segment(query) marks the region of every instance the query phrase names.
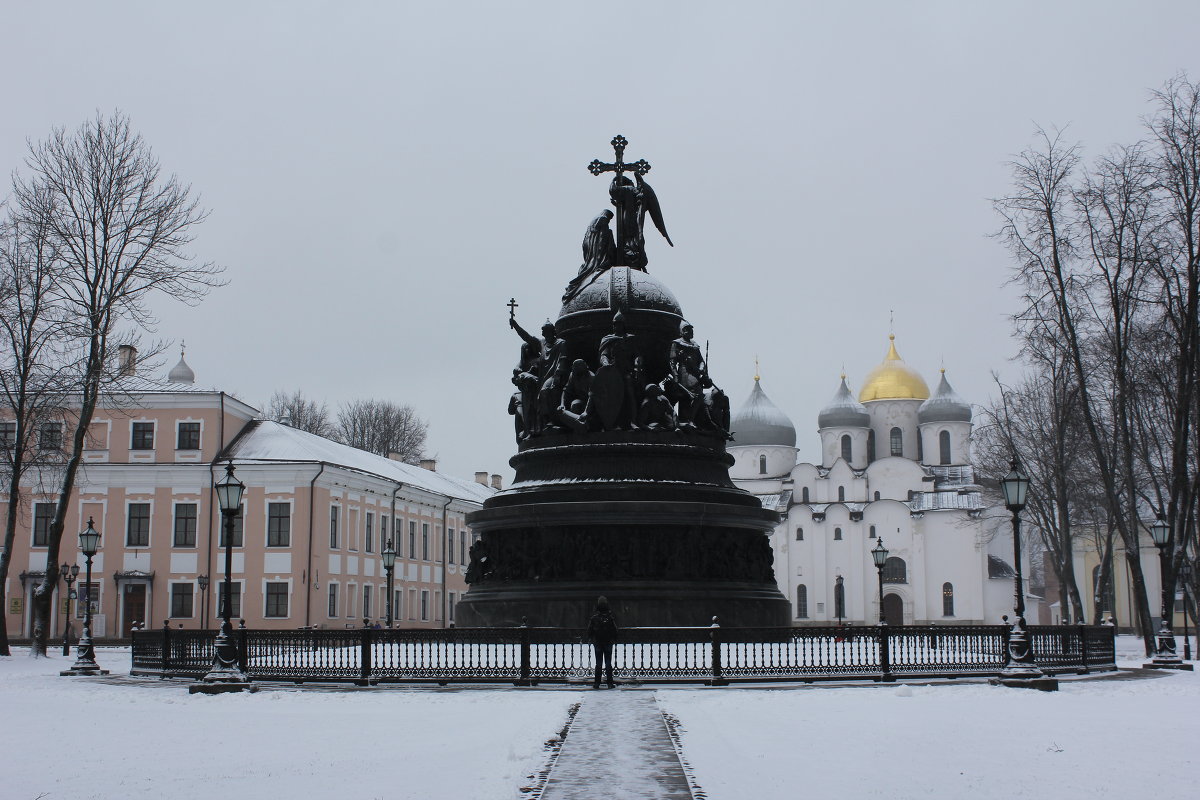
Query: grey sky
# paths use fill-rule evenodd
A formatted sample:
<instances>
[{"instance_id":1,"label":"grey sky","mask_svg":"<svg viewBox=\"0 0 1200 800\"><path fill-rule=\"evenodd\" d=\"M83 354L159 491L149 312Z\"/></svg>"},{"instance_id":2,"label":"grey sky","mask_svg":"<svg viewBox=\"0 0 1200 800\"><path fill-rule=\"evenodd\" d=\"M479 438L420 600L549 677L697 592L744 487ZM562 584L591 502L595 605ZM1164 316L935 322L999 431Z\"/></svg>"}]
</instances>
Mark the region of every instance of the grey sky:
<instances>
[{"instance_id":1,"label":"grey sky","mask_svg":"<svg viewBox=\"0 0 1200 800\"><path fill-rule=\"evenodd\" d=\"M1007 256L989 235L998 225L988 201L1009 186L1005 159L1028 144L1035 123L1065 126L1094 153L1139 136L1148 90L1181 69L1200 75L1195 39L1200 13L1197 3L430 3L8 3L4 12L5 112L0 117L0 166L19 167L27 139L118 107L128 113L169 170L191 183L213 214L198 231L196 255L226 265L229 283L196 308L160 306L160 337L185 340L198 380L262 405L275 388L298 388L333 405L352 397L385 397L413 404L430 422L429 445L444 469L465 476L480 468L509 475L512 422L505 412L519 341L506 327L506 301L515 295L526 328L557 314L560 292L580 265L579 243L588 221L607 204L606 180L586 173L588 160L611 157L610 137L625 134L631 158L647 158L675 248L649 233L650 271L674 290L701 341L710 340L712 371L737 408L750 390L757 353L766 391L796 422L804 458L816 457L815 414L834 392L843 363L853 389L884 355L891 308L901 355L932 384L942 359L957 390L973 403L987 400L991 369L1013 376Z\"/></svg>"}]
</instances>

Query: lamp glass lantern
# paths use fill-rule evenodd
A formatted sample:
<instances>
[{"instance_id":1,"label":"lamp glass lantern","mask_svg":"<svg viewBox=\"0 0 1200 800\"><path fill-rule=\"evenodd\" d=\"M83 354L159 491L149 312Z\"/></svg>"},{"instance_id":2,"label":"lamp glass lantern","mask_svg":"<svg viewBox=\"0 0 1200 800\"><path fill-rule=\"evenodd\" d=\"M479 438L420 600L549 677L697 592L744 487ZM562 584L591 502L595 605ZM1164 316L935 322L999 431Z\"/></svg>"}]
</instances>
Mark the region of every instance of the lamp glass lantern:
<instances>
[{"instance_id":1,"label":"lamp glass lantern","mask_svg":"<svg viewBox=\"0 0 1200 800\"><path fill-rule=\"evenodd\" d=\"M60 568L60 572L61 576L64 581L68 581L70 579L71 575L70 565L64 562Z\"/></svg>"},{"instance_id":2,"label":"lamp glass lantern","mask_svg":"<svg viewBox=\"0 0 1200 800\"><path fill-rule=\"evenodd\" d=\"M208 575L199 575L197 580L199 587L202 591L207 590L210 580Z\"/></svg>"},{"instance_id":3,"label":"lamp glass lantern","mask_svg":"<svg viewBox=\"0 0 1200 800\"><path fill-rule=\"evenodd\" d=\"M236 513L240 506L245 487L234 475L234 469L232 463L228 463L226 469L226 475L217 483L215 488L217 493L219 506L222 512L228 514Z\"/></svg>"},{"instance_id":4,"label":"lamp glass lantern","mask_svg":"<svg viewBox=\"0 0 1200 800\"><path fill-rule=\"evenodd\" d=\"M100 537L100 533L94 529L93 520L89 518L86 529L79 534L80 545L81 549L85 556L94 556L98 550Z\"/></svg>"},{"instance_id":5,"label":"lamp glass lantern","mask_svg":"<svg viewBox=\"0 0 1200 800\"><path fill-rule=\"evenodd\" d=\"M383 564L386 569L390 569L394 567L396 557L396 553L391 540L388 540L382 552L382 556Z\"/></svg>"},{"instance_id":6,"label":"lamp glass lantern","mask_svg":"<svg viewBox=\"0 0 1200 800\"><path fill-rule=\"evenodd\" d=\"M870 551L875 566L878 570L883 567L888 559L889 551L883 545L881 537L877 542L876 546Z\"/></svg>"},{"instance_id":7,"label":"lamp glass lantern","mask_svg":"<svg viewBox=\"0 0 1200 800\"><path fill-rule=\"evenodd\" d=\"M1155 545L1160 548L1165 547L1168 541L1170 532L1170 527L1163 517L1159 515L1156 520L1150 527L1152 538Z\"/></svg>"},{"instance_id":8,"label":"lamp glass lantern","mask_svg":"<svg viewBox=\"0 0 1200 800\"><path fill-rule=\"evenodd\" d=\"M1010 465L1010 472L1002 479L1001 484L1005 499L1006 506L1012 511L1019 511L1026 505L1026 497L1030 482L1028 477L1021 468L1018 461L1014 458Z\"/></svg>"}]
</instances>

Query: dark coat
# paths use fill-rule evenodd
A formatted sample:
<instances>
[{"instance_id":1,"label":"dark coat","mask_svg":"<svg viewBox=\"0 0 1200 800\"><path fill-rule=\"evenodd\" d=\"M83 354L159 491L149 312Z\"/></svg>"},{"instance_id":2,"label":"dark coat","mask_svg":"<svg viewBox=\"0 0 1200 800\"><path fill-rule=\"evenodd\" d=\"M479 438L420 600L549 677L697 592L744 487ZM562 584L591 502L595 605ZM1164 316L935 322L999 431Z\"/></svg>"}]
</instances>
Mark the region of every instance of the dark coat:
<instances>
[{"instance_id":1,"label":"dark coat","mask_svg":"<svg viewBox=\"0 0 1200 800\"><path fill-rule=\"evenodd\" d=\"M615 618L610 610L598 611L592 615L588 623L587 634L588 639L598 644L604 644L611 643L615 640L618 628Z\"/></svg>"}]
</instances>

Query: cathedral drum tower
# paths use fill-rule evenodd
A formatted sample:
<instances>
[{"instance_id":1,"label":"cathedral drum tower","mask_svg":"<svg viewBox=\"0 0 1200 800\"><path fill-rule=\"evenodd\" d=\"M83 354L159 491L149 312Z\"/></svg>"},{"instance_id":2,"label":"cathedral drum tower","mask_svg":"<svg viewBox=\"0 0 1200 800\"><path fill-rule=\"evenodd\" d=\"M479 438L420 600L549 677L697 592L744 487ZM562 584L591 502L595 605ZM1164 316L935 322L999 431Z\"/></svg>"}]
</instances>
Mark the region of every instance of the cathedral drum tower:
<instances>
[{"instance_id":1,"label":"cathedral drum tower","mask_svg":"<svg viewBox=\"0 0 1200 800\"><path fill-rule=\"evenodd\" d=\"M588 225L583 244L583 265L567 286L556 322L544 324L539 337L520 327L511 301L509 325L522 340L520 361L513 372L509 411L513 416L519 452L509 462L516 472L512 487L493 496L466 520L477 535L466 578L471 586L455 610L459 626L520 626L581 627L601 594L607 596L622 626L699 626L718 618L723 626L789 626L791 608L775 584L769 536L780 517L729 480L729 401L709 377L705 357L671 290L646 272L644 225L647 216L670 244L656 195L644 178L651 166L645 161L623 162L626 139L616 136L614 163L591 162L592 175L614 172L609 188L611 204Z\"/></svg>"}]
</instances>

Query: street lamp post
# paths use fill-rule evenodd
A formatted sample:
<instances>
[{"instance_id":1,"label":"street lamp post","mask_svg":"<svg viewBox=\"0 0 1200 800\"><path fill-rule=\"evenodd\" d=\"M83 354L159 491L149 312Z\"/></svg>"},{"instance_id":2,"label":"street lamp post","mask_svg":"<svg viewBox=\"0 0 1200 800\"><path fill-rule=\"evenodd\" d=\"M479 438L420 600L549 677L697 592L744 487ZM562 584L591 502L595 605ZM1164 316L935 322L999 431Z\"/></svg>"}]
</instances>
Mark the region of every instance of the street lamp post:
<instances>
[{"instance_id":1,"label":"street lamp post","mask_svg":"<svg viewBox=\"0 0 1200 800\"><path fill-rule=\"evenodd\" d=\"M221 623L214 645L214 660L209 672L198 682L189 687L190 692L214 693L245 690L249 688L248 678L238 664L238 648L234 637L231 620L232 579L231 575L232 551L236 517L239 512L245 487L234 475L234 468L231 462L226 465L226 474L215 486L219 507L224 517L225 531L225 577L222 584Z\"/></svg>"},{"instance_id":2,"label":"street lamp post","mask_svg":"<svg viewBox=\"0 0 1200 800\"><path fill-rule=\"evenodd\" d=\"M1014 617L1010 625L1008 645L1007 661L998 678L992 679L992 683L1009 686L1040 689L1046 691L1055 691L1058 687L1057 679L1049 677L1036 665L1026 621L1024 615L1025 611L1020 530L1020 512L1025 507L1030 480L1015 457L1010 463L1010 472L1000 481L1006 506L1011 513L1014 545Z\"/></svg>"},{"instance_id":3,"label":"street lamp post","mask_svg":"<svg viewBox=\"0 0 1200 800\"><path fill-rule=\"evenodd\" d=\"M197 579L198 584L201 594L201 628L207 631L207 592L210 582L210 577L207 574L203 575L199 575Z\"/></svg>"},{"instance_id":4,"label":"street lamp post","mask_svg":"<svg viewBox=\"0 0 1200 800\"><path fill-rule=\"evenodd\" d=\"M1159 630L1156 635L1156 651L1152 662L1143 666L1151 668L1192 670L1192 665L1184 663L1179 657L1171 624L1171 616L1173 612L1173 594L1168 587L1169 557L1167 551L1171 530L1166 520L1160 515L1150 527L1153 541L1159 551L1161 592L1161 614Z\"/></svg>"},{"instance_id":5,"label":"street lamp post","mask_svg":"<svg viewBox=\"0 0 1200 800\"><path fill-rule=\"evenodd\" d=\"M878 576L879 625L883 626L887 624L884 609L883 570L890 552L884 547L881 536L877 541L876 547L870 551Z\"/></svg>"},{"instance_id":6,"label":"street lamp post","mask_svg":"<svg viewBox=\"0 0 1200 800\"><path fill-rule=\"evenodd\" d=\"M386 622L389 629L393 627L393 575L396 557L396 552L391 539L389 539L386 544L382 552L383 565L386 573Z\"/></svg>"},{"instance_id":7,"label":"street lamp post","mask_svg":"<svg viewBox=\"0 0 1200 800\"><path fill-rule=\"evenodd\" d=\"M87 527L79 535L80 547L86 559L85 586L85 610L82 634L76 645L76 660L70 669L60 672L60 675L106 675L109 671L101 669L95 660L91 629L92 609L91 589L92 583L92 559L98 551L101 535L94 527L93 519L89 517Z\"/></svg>"},{"instance_id":8,"label":"street lamp post","mask_svg":"<svg viewBox=\"0 0 1200 800\"><path fill-rule=\"evenodd\" d=\"M67 587L65 595L67 602L63 604L64 608L63 656L69 656L71 625L71 601L76 596L73 586L80 570L78 564L70 565L63 563L59 572Z\"/></svg>"}]
</instances>

